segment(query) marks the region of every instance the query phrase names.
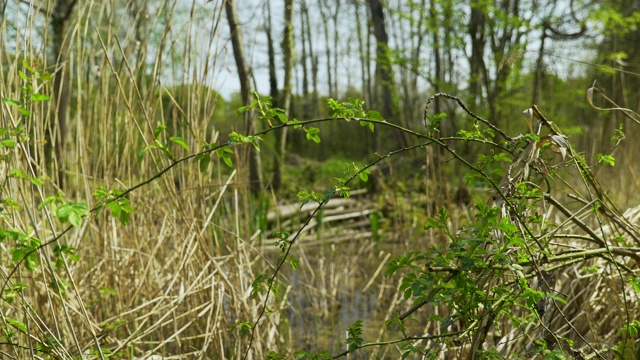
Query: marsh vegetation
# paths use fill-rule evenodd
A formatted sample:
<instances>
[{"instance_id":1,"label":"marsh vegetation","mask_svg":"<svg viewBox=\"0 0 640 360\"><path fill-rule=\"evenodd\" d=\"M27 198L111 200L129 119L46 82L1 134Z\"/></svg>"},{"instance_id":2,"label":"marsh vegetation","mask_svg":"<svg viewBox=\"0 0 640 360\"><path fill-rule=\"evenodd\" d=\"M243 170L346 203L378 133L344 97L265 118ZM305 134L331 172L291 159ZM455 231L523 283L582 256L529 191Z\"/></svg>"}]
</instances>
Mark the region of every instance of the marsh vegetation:
<instances>
[{"instance_id":1,"label":"marsh vegetation","mask_svg":"<svg viewBox=\"0 0 640 360\"><path fill-rule=\"evenodd\" d=\"M639 358L640 228L638 143L632 134L640 128L638 21L636 1L617 1L296 1L6 0L0 12L0 282L0 356L9 359L132 359L136 358L253 359L351 359L443 358L492 359Z\"/></svg>"}]
</instances>

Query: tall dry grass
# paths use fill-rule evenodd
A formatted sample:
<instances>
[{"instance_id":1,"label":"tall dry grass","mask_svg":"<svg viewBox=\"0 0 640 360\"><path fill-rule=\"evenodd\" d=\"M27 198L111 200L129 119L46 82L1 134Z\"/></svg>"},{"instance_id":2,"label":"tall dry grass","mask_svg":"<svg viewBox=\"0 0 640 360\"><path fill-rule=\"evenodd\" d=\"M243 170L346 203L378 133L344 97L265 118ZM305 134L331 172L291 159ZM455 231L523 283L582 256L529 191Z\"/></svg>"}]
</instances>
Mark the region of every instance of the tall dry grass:
<instances>
[{"instance_id":1,"label":"tall dry grass","mask_svg":"<svg viewBox=\"0 0 640 360\"><path fill-rule=\"evenodd\" d=\"M228 329L237 321L257 318L258 302L249 296L255 268L262 268L265 262L250 240L255 227L241 160L236 162L237 170L228 170L217 160L203 173L194 161L175 168L157 180L127 195L134 209L129 225L121 225L105 210L87 218L53 244L38 251L39 266L32 272L21 268L8 278L15 264L11 259L11 242L2 242L2 281L11 286L20 282L28 287L11 302L4 300L0 306L4 339L0 347L3 357L21 359L42 356L36 349L45 347L52 357L67 359L90 353L98 359L117 352L125 358L147 357L154 354L178 358L236 358L245 351L246 338ZM0 27L0 97L18 99L23 58L57 77L64 66L71 72L70 124L61 164L53 166L47 162L47 134L56 130L55 100L35 104L29 117L20 117L16 108L2 103L2 128L24 127L31 140L2 151L8 160L2 162L2 199L13 198L20 208L2 209L2 229L18 228L44 243L54 238L69 225L60 223L48 206L40 211L36 206L59 191L64 200L97 205L92 193L99 187L124 190L151 178L172 161L153 149L138 159L139 150L153 142L153 131L159 123L168 126L163 142L170 136L181 136L193 151L200 149L201 141L214 141L218 135L214 117L219 100L209 88L224 70L221 63L226 44L221 2L78 1L68 24L69 62L57 65L50 52L52 34L47 22L55 2L9 2ZM276 328L280 321L277 313L258 326L252 356L262 359L267 349L277 349ZM55 268L53 249L59 243L77 248L78 262L66 258L63 268ZM48 180L40 187L8 174L17 168L32 177L43 176ZM55 182L57 170L64 171L64 189ZM66 283L66 291L54 290L50 283ZM27 326L21 330L10 324L13 318ZM41 91L51 95L53 86L48 82ZM188 153L176 146L177 158ZM185 84L186 90L176 91L176 84ZM268 305L278 309L280 304L271 300Z\"/></svg>"}]
</instances>

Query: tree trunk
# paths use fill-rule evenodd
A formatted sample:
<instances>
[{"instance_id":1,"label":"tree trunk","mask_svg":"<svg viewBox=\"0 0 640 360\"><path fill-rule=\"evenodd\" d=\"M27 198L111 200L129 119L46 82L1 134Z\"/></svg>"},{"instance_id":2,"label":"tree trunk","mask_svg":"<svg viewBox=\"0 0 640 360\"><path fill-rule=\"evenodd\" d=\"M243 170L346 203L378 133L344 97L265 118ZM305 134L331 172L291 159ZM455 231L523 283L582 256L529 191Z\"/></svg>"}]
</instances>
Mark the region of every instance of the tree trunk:
<instances>
[{"instance_id":1,"label":"tree trunk","mask_svg":"<svg viewBox=\"0 0 640 360\"><path fill-rule=\"evenodd\" d=\"M326 65L327 71L327 80L329 88L329 97L335 97L335 92L334 92L332 76L331 62L332 58L331 53L331 47L327 45L330 43L329 30L329 16L328 14L329 10L325 9L323 1L323 5L319 5L320 7L320 12L322 19L325 38L326 44L327 44L326 49L326 55L327 61Z\"/></svg>"},{"instance_id":2,"label":"tree trunk","mask_svg":"<svg viewBox=\"0 0 640 360\"><path fill-rule=\"evenodd\" d=\"M381 104L381 113L387 120L403 124L398 118L400 112L394 85L394 78L391 63L391 58L388 43L388 36L386 31L383 8L381 0L369 0L369 4L371 12L371 18L375 37L377 42L376 53L376 81L375 90L376 96L376 104ZM403 132L396 132L398 147L404 147L408 144Z\"/></svg>"},{"instance_id":3,"label":"tree trunk","mask_svg":"<svg viewBox=\"0 0 640 360\"><path fill-rule=\"evenodd\" d=\"M269 83L270 85L270 95L272 99L272 106L276 107L280 106L279 105L278 101L279 93L277 82L276 68L275 61L275 52L273 42L271 19L271 8L270 3L267 3L267 25L265 29L267 38L268 54Z\"/></svg>"},{"instance_id":4,"label":"tree trunk","mask_svg":"<svg viewBox=\"0 0 640 360\"><path fill-rule=\"evenodd\" d=\"M366 72L367 62L369 61L367 52L365 54L365 43L361 26L360 9L359 1L354 0L355 16L356 26L356 30L358 41L358 48L361 65L360 72L361 70L361 79L363 92L363 96L366 104L367 104L371 101L366 90L368 81L366 76Z\"/></svg>"},{"instance_id":5,"label":"tree trunk","mask_svg":"<svg viewBox=\"0 0 640 360\"><path fill-rule=\"evenodd\" d=\"M235 0L225 0L225 9L231 35L231 39L241 90L241 98L244 105L250 105L252 100L251 92L250 73L245 59L243 43L242 32L238 19ZM247 147L249 154L249 178L251 191L255 194L259 193L262 189L262 184L259 153L253 146ZM246 134L250 134L253 130L252 121L252 113L246 112L242 131Z\"/></svg>"},{"instance_id":6,"label":"tree trunk","mask_svg":"<svg viewBox=\"0 0 640 360\"><path fill-rule=\"evenodd\" d=\"M335 8L335 11L332 17L334 29L333 56L333 89L335 96L339 96L338 83L338 65L339 51L338 51L340 44L339 32L338 17L340 13L340 0L334 0L333 4Z\"/></svg>"},{"instance_id":7,"label":"tree trunk","mask_svg":"<svg viewBox=\"0 0 640 360\"><path fill-rule=\"evenodd\" d=\"M470 69L469 86L470 95L472 100L471 103L474 108L478 107L480 103L482 78L484 65L484 49L486 45L486 33L485 29L486 15L482 8L481 10L479 0L471 0L471 13L468 28L468 33L471 39L471 54L469 60Z\"/></svg>"},{"instance_id":8,"label":"tree trunk","mask_svg":"<svg viewBox=\"0 0 640 360\"><path fill-rule=\"evenodd\" d=\"M285 78L281 95L282 95L283 108L287 117L289 116L291 99L292 87L293 53L293 28L292 24L293 18L293 0L285 0L285 11L284 15L285 23L282 46ZM280 134L276 134L276 160L274 166L273 189L276 190L280 189L282 182L282 174L284 167L284 160L286 147L287 131L286 127L282 129Z\"/></svg>"},{"instance_id":9,"label":"tree trunk","mask_svg":"<svg viewBox=\"0 0 640 360\"><path fill-rule=\"evenodd\" d=\"M308 60L307 53L307 44L305 33L306 26L305 23L305 17L300 15L300 37L302 48L301 57L300 62L302 66L302 76L303 74L302 83L302 96L305 102L305 110L307 110L307 97L309 93L309 85L308 68L307 64ZM302 7L306 7L304 0L301 4ZM310 115L305 113L305 117Z\"/></svg>"},{"instance_id":10,"label":"tree trunk","mask_svg":"<svg viewBox=\"0 0 640 360\"><path fill-rule=\"evenodd\" d=\"M62 189L64 178L64 171L63 156L67 138L68 126L68 114L70 98L69 47L69 41L67 41L67 25L76 0L57 0L52 14L50 19L53 35L53 54L56 60L56 65L57 73L54 79L54 83L53 92L56 103L56 112L57 126L53 126L51 133L50 145L53 152L53 169L57 169L56 177L59 185Z\"/></svg>"},{"instance_id":11,"label":"tree trunk","mask_svg":"<svg viewBox=\"0 0 640 360\"><path fill-rule=\"evenodd\" d=\"M540 89L542 81L544 74L543 75L544 70L543 68L545 45L545 41L547 37L546 28L543 27L540 41L540 45L538 55L536 62L536 68L534 74L533 92L531 104L538 104L540 96Z\"/></svg>"},{"instance_id":12,"label":"tree trunk","mask_svg":"<svg viewBox=\"0 0 640 360\"><path fill-rule=\"evenodd\" d=\"M311 35L311 28L309 16L308 8L305 1L303 0L303 5L302 9L306 24L306 31L304 28L303 31L305 31L309 46L309 57L311 60L311 68L313 91L313 95L312 97L313 105L311 108L312 111L317 112L318 110L319 98L318 87L318 57L314 52L313 45L313 41Z\"/></svg>"}]
</instances>

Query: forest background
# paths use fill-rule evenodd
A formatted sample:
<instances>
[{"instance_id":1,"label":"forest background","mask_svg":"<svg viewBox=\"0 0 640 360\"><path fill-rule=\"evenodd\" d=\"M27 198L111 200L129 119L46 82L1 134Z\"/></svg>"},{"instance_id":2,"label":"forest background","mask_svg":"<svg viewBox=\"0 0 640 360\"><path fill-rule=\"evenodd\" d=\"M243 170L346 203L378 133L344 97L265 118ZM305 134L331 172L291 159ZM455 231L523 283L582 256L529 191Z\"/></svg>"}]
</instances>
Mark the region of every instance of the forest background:
<instances>
[{"instance_id":1,"label":"forest background","mask_svg":"<svg viewBox=\"0 0 640 360\"><path fill-rule=\"evenodd\" d=\"M68 359L83 353L98 357L132 358L154 355L208 357L274 356L301 350L310 358L319 350L340 351L359 338L354 320L372 318L364 334L380 339L389 314L411 308L412 302L399 303L401 277L377 277L391 257L432 243L441 234L425 233L422 226L442 208L452 212L456 226L472 222L474 202L489 203L493 177L498 183L507 165L483 179L470 177L465 162L477 163L479 154L492 154L485 143L499 144L495 130L480 142L462 141L451 154L445 146L415 146L416 133L437 133L439 138L464 138L486 125L512 137L535 132L523 111L535 105L566 135L618 209L629 209L638 203L639 142L622 140L637 129L637 118L629 114L639 109L640 3L636 1L518 0L419 1L343 0L222 1L88 0L3 0L0 18L3 178L2 241L13 244L3 247L3 353L15 359L41 354ZM280 253L283 230L291 233L308 224L303 217L287 219L277 207L291 203L322 201L328 187L338 194L359 188L356 204L366 204L365 224L344 235L345 223L325 228L317 223L308 238L317 242L295 250L291 273L281 274L278 260L287 261L290 247ZM288 121L364 117L374 122L319 121L314 127ZM608 348L634 344L634 340L612 336ZM582 350L602 333L590 328L593 337L578 347ZM354 173L367 182L344 185ZM427 339L423 350L395 350L429 353L433 339ZM629 321L601 331L612 334ZM598 111L595 107L631 109L623 111ZM575 185L580 177L567 177L564 184ZM507 357L507 349L488 346ZM456 346L440 343L443 353ZM375 358L377 350L359 355Z\"/></svg>"}]
</instances>

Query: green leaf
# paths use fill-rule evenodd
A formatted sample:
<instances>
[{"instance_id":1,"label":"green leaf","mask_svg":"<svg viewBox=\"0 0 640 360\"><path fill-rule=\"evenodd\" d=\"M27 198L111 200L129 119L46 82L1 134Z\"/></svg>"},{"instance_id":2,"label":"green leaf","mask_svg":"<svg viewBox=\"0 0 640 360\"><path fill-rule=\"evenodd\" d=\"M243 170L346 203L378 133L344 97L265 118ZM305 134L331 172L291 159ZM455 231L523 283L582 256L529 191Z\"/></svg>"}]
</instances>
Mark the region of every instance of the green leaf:
<instances>
[{"instance_id":1,"label":"green leaf","mask_svg":"<svg viewBox=\"0 0 640 360\"><path fill-rule=\"evenodd\" d=\"M285 123L287 123L288 119L286 115L284 113L280 112L276 112L276 115L280 121L284 124Z\"/></svg>"},{"instance_id":2,"label":"green leaf","mask_svg":"<svg viewBox=\"0 0 640 360\"><path fill-rule=\"evenodd\" d=\"M69 204L62 204L57 210L56 216L61 219L63 218L65 219L69 217L69 216L73 211L73 207ZM66 222L66 219L65 221L62 222Z\"/></svg>"},{"instance_id":3,"label":"green leaf","mask_svg":"<svg viewBox=\"0 0 640 360\"><path fill-rule=\"evenodd\" d=\"M609 155L601 154L597 154L596 157L596 161L600 164L606 163L607 164L613 167L615 166L615 159L613 156Z\"/></svg>"},{"instance_id":4,"label":"green leaf","mask_svg":"<svg viewBox=\"0 0 640 360\"><path fill-rule=\"evenodd\" d=\"M384 118L378 111L372 110L367 113L367 118L374 120L383 121L384 121Z\"/></svg>"},{"instance_id":5,"label":"green leaf","mask_svg":"<svg viewBox=\"0 0 640 360\"><path fill-rule=\"evenodd\" d=\"M369 177L369 174L372 172L368 169L364 169L358 174L360 178L363 182L367 182Z\"/></svg>"},{"instance_id":6,"label":"green leaf","mask_svg":"<svg viewBox=\"0 0 640 360\"><path fill-rule=\"evenodd\" d=\"M242 106L238 108L237 109L237 114L240 115L244 114L244 113L250 108L246 106Z\"/></svg>"},{"instance_id":7,"label":"green leaf","mask_svg":"<svg viewBox=\"0 0 640 360\"><path fill-rule=\"evenodd\" d=\"M11 148L15 147L16 143L14 140L8 139L2 139L1 141L0 139L0 144L1 144L6 147Z\"/></svg>"},{"instance_id":8,"label":"green leaf","mask_svg":"<svg viewBox=\"0 0 640 360\"><path fill-rule=\"evenodd\" d=\"M22 102L21 101L8 98L4 98L3 101L4 103L9 105L12 106L22 106Z\"/></svg>"},{"instance_id":9,"label":"green leaf","mask_svg":"<svg viewBox=\"0 0 640 360\"><path fill-rule=\"evenodd\" d=\"M41 177L30 177L29 179L31 183L35 185L36 186L42 186L43 182L43 181Z\"/></svg>"},{"instance_id":10,"label":"green leaf","mask_svg":"<svg viewBox=\"0 0 640 360\"><path fill-rule=\"evenodd\" d=\"M163 132L166 128L166 126L164 125L159 125L155 128L154 133L154 139L156 139L157 140L161 132Z\"/></svg>"},{"instance_id":11,"label":"green leaf","mask_svg":"<svg viewBox=\"0 0 640 360\"><path fill-rule=\"evenodd\" d=\"M233 167L233 163L231 158L228 153L234 153L232 152L234 151L227 147L225 147L215 150L216 154L216 155L219 159L223 160L226 165L231 168Z\"/></svg>"},{"instance_id":12,"label":"green leaf","mask_svg":"<svg viewBox=\"0 0 640 360\"><path fill-rule=\"evenodd\" d=\"M233 331L237 329L239 329L239 331L241 335L242 336L246 335L251 329L251 323L247 321L240 320L230 327L229 331Z\"/></svg>"},{"instance_id":13,"label":"green leaf","mask_svg":"<svg viewBox=\"0 0 640 360\"><path fill-rule=\"evenodd\" d=\"M122 212L118 218L121 224L126 226L129 223L130 219L130 213L128 212Z\"/></svg>"},{"instance_id":14,"label":"green leaf","mask_svg":"<svg viewBox=\"0 0 640 360\"><path fill-rule=\"evenodd\" d=\"M115 296L116 294L115 290L103 286L103 287L100 288L99 292L101 296L109 297L111 296Z\"/></svg>"},{"instance_id":15,"label":"green leaf","mask_svg":"<svg viewBox=\"0 0 640 360\"><path fill-rule=\"evenodd\" d=\"M204 154L198 158L199 162L199 168L201 172L202 172L206 171L208 167L211 160L211 156L208 154Z\"/></svg>"},{"instance_id":16,"label":"green leaf","mask_svg":"<svg viewBox=\"0 0 640 360\"><path fill-rule=\"evenodd\" d=\"M27 333L27 327L24 323L12 318L7 317L6 319L7 323L8 323L19 330L20 331L24 333Z\"/></svg>"},{"instance_id":17,"label":"green leaf","mask_svg":"<svg viewBox=\"0 0 640 360\"><path fill-rule=\"evenodd\" d=\"M170 137L170 141L175 143L179 145L185 149L186 151L190 151L190 150L189 146L185 143L183 139L179 137Z\"/></svg>"},{"instance_id":18,"label":"green leaf","mask_svg":"<svg viewBox=\"0 0 640 360\"><path fill-rule=\"evenodd\" d=\"M305 128L306 136L307 140L311 140L315 142L316 143L320 143L321 139L320 138L317 134L319 134L320 130L319 128L312 127L310 128Z\"/></svg>"},{"instance_id":19,"label":"green leaf","mask_svg":"<svg viewBox=\"0 0 640 360\"><path fill-rule=\"evenodd\" d=\"M35 102L38 101L45 101L50 99L50 96L45 94L41 94L35 93L37 94L32 94L31 99L31 100Z\"/></svg>"},{"instance_id":20,"label":"green leaf","mask_svg":"<svg viewBox=\"0 0 640 360\"><path fill-rule=\"evenodd\" d=\"M75 212L70 213L68 220L74 227L79 227L82 223L82 217Z\"/></svg>"}]
</instances>

